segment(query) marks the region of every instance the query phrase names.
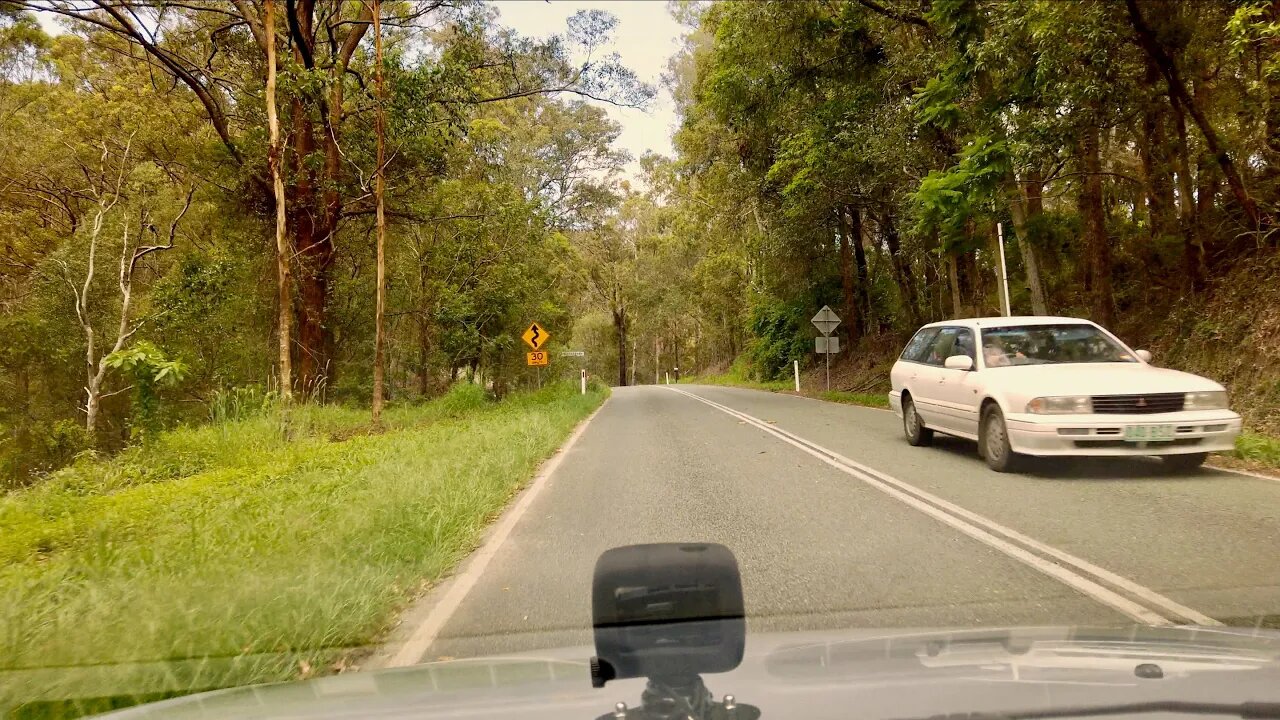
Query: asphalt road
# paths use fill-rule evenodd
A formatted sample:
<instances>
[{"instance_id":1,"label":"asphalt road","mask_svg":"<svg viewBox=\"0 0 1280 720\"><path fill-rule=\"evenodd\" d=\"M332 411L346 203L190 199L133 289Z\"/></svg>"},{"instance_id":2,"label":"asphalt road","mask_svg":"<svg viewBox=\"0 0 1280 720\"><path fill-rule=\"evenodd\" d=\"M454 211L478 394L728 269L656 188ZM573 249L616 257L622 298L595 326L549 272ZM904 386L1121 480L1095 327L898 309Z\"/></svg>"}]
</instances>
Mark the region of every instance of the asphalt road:
<instances>
[{"instance_id":1,"label":"asphalt road","mask_svg":"<svg viewBox=\"0 0 1280 720\"><path fill-rule=\"evenodd\" d=\"M890 412L749 390L699 386L618 388L572 448L443 627L422 661L590 644L590 581L595 558L607 548L630 543L698 540L724 543L736 553L743 573L749 631L901 627L920 628L1134 623L1134 607L1172 623L1190 622L1178 612L1238 625L1280 616L1280 482L1207 470L1174 477L1148 459L1039 461L1022 474L999 475L986 468L969 442L940 437L932 448L910 448L901 436L900 421Z\"/></svg>"}]
</instances>

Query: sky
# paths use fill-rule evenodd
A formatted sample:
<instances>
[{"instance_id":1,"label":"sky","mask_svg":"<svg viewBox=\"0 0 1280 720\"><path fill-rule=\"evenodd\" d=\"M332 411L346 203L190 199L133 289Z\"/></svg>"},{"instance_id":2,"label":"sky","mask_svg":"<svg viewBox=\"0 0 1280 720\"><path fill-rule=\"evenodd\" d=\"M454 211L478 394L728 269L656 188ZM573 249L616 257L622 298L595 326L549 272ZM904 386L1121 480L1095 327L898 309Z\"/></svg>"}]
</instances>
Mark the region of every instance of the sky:
<instances>
[{"instance_id":1,"label":"sky","mask_svg":"<svg viewBox=\"0 0 1280 720\"><path fill-rule=\"evenodd\" d=\"M634 158L626 170L626 176L636 180L640 175L638 160L647 150L668 156L673 154L671 138L678 121L672 96L661 84L661 74L666 71L667 61L679 48L684 29L668 14L666 0L491 0L490 4L500 11L499 21L524 36L541 38L565 32L567 19L577 11L587 9L604 9L618 18L618 25L614 32L614 42L605 49L618 53L623 64L635 72L639 79L658 87L658 94L646 110L626 109L600 104L622 127L622 134L616 144L631 153Z\"/></svg>"}]
</instances>

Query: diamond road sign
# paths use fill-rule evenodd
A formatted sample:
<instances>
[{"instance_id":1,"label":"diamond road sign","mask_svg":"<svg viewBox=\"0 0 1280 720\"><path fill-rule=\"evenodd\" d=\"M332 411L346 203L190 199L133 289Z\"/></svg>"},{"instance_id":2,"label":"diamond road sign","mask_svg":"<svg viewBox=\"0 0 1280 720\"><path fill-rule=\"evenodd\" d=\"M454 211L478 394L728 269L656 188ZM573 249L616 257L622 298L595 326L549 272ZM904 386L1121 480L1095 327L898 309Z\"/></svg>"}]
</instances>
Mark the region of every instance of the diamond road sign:
<instances>
[{"instance_id":1,"label":"diamond road sign","mask_svg":"<svg viewBox=\"0 0 1280 720\"><path fill-rule=\"evenodd\" d=\"M831 310L829 306L824 305L822 309L811 319L812 324L825 336L831 334L840 323L841 319Z\"/></svg>"},{"instance_id":2,"label":"diamond road sign","mask_svg":"<svg viewBox=\"0 0 1280 720\"><path fill-rule=\"evenodd\" d=\"M537 323L533 322L521 337L533 350L539 350L546 342L551 335Z\"/></svg>"}]
</instances>

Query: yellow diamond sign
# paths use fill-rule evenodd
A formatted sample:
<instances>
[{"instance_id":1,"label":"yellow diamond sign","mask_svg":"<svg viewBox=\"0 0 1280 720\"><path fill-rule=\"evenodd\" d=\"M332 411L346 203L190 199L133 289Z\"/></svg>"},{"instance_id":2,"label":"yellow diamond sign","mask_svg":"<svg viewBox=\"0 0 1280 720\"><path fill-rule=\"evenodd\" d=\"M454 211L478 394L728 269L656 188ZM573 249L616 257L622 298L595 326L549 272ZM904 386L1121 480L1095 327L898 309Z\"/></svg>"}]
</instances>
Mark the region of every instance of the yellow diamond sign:
<instances>
[{"instance_id":1,"label":"yellow diamond sign","mask_svg":"<svg viewBox=\"0 0 1280 720\"><path fill-rule=\"evenodd\" d=\"M535 350L539 350L547 341L550 337L549 333L534 321L523 334L522 338L529 346Z\"/></svg>"}]
</instances>

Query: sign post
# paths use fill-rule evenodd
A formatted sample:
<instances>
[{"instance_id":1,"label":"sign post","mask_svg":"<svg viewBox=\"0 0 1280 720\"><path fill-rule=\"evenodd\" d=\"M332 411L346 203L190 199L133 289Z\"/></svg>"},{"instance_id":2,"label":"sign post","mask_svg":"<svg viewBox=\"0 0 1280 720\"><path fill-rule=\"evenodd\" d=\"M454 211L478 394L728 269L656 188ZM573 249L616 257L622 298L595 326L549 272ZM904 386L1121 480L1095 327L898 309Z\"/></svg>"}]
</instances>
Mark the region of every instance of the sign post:
<instances>
[{"instance_id":1,"label":"sign post","mask_svg":"<svg viewBox=\"0 0 1280 720\"><path fill-rule=\"evenodd\" d=\"M1003 304L1003 313L1005 317L1011 316L1011 304L1009 290L1002 225L1002 223L997 223L997 231L999 252L1001 284Z\"/></svg>"},{"instance_id":2,"label":"sign post","mask_svg":"<svg viewBox=\"0 0 1280 720\"><path fill-rule=\"evenodd\" d=\"M815 347L815 351L825 355L826 373L826 391L830 391L829 357L834 352L839 352L839 343L838 338L831 338L831 334L842 320L825 304L820 311L811 320L812 324L821 332L824 337L818 338Z\"/></svg>"},{"instance_id":3,"label":"sign post","mask_svg":"<svg viewBox=\"0 0 1280 720\"><path fill-rule=\"evenodd\" d=\"M583 395L585 395L587 391L587 372L584 368L580 371L581 393Z\"/></svg>"}]
</instances>

